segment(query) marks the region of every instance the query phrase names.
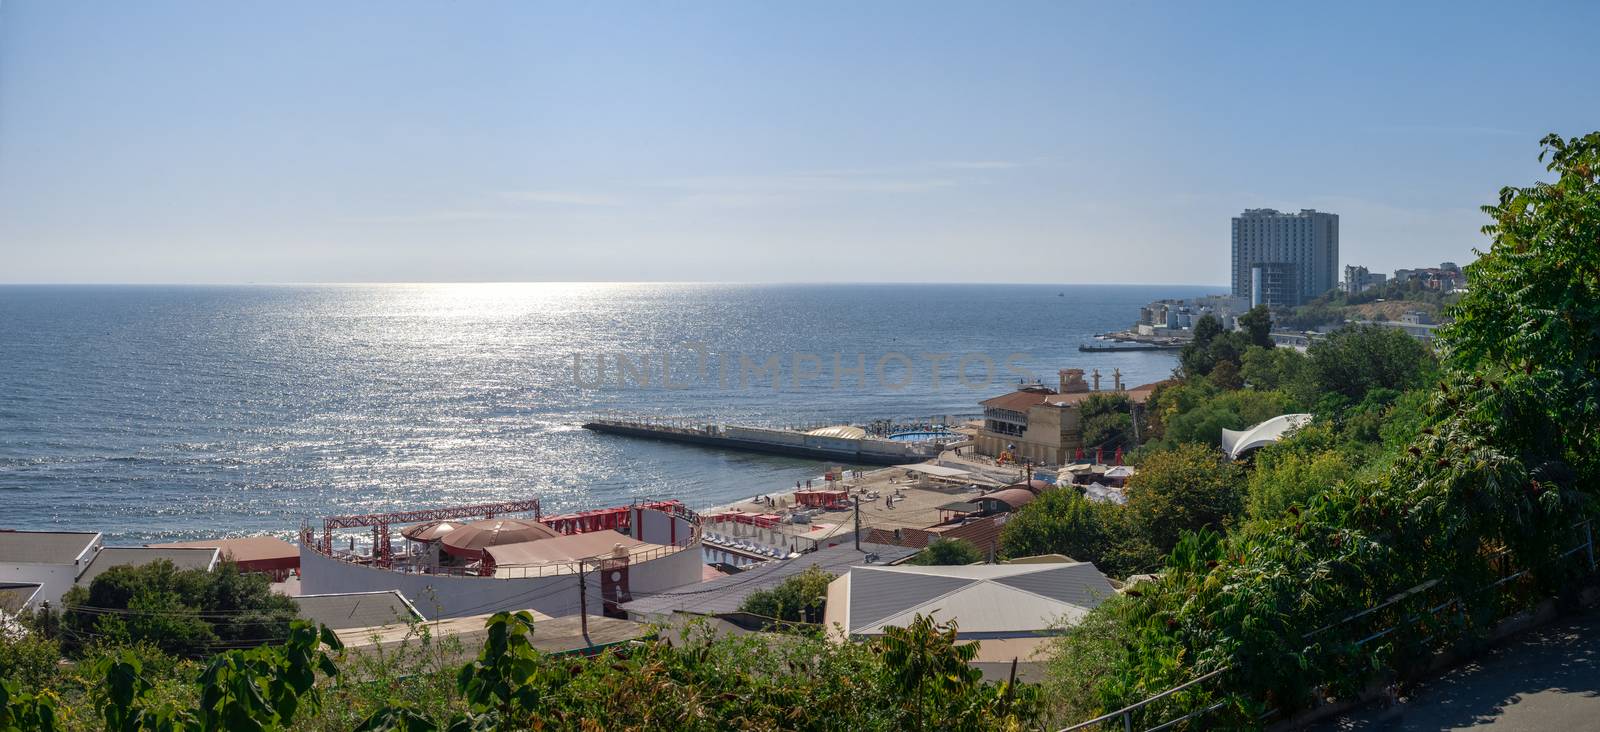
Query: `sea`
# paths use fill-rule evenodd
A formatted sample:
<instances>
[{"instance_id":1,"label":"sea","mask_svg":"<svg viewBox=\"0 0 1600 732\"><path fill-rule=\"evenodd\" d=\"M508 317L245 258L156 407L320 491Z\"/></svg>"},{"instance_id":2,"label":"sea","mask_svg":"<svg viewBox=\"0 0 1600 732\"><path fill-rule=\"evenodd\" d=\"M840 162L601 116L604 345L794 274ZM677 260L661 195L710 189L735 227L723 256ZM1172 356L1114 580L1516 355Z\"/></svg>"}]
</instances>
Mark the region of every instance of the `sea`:
<instances>
[{"instance_id":1,"label":"sea","mask_svg":"<svg viewBox=\"0 0 1600 732\"><path fill-rule=\"evenodd\" d=\"M0 286L0 528L101 531L112 544L259 534L289 535L323 516L539 497L546 513L610 506L645 498L677 498L696 508L723 504L821 475L823 463L590 433L579 424L597 413L770 426L811 426L891 420L907 424L977 415L980 401L1036 379L1053 385L1059 368L1099 369L1106 389L1117 369L1128 387L1167 378L1176 364L1171 352L1080 353L1096 334L1129 327L1150 300L1201 296L1220 289L1200 286L887 284L883 285L569 284L540 283L271 286Z\"/></svg>"}]
</instances>

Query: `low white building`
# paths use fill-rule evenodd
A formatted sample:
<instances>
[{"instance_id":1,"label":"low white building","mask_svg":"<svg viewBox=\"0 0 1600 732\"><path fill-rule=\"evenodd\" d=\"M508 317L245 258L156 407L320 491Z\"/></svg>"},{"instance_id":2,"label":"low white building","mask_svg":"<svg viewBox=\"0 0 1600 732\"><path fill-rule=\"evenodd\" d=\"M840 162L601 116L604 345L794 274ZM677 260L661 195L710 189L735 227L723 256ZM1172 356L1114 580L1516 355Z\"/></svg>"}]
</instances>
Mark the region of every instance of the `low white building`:
<instances>
[{"instance_id":1,"label":"low white building","mask_svg":"<svg viewBox=\"0 0 1600 732\"><path fill-rule=\"evenodd\" d=\"M88 569L102 545L102 536L97 532L62 532L2 530L0 534L0 583L37 584L38 588L20 610L32 610L47 602L53 607L58 607L62 597Z\"/></svg>"},{"instance_id":2,"label":"low white building","mask_svg":"<svg viewBox=\"0 0 1600 732\"><path fill-rule=\"evenodd\" d=\"M94 578L116 566L140 566L161 560L171 561L177 569L213 570L220 559L217 549L186 549L135 547L105 547L102 542L102 535L96 532L55 532L2 530L0 534L0 585L38 585L25 601L15 601L22 593L14 587L9 593L16 608L12 612L34 610L46 603L55 608L60 608L62 598L74 585L88 587Z\"/></svg>"}]
</instances>

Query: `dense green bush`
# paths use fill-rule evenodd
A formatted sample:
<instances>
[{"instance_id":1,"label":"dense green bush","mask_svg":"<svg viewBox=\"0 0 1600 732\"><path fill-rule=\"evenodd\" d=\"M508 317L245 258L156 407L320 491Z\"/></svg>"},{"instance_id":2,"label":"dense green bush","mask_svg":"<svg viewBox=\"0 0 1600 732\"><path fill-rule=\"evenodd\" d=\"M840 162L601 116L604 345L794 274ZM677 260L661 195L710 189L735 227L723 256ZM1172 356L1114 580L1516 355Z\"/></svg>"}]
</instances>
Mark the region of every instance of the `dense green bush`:
<instances>
[{"instance_id":1,"label":"dense green bush","mask_svg":"<svg viewBox=\"0 0 1600 732\"><path fill-rule=\"evenodd\" d=\"M1125 394L1113 392L1101 392L1092 394L1078 406L1082 442L1090 450L1098 449L1108 451L1132 445L1132 404Z\"/></svg>"},{"instance_id":2,"label":"dense green bush","mask_svg":"<svg viewBox=\"0 0 1600 732\"><path fill-rule=\"evenodd\" d=\"M1026 685L986 684L968 664L978 650L975 644L956 644L955 627L920 616L905 629L891 629L884 638L863 643L836 644L813 636L782 635L714 637L692 626L672 642L653 641L585 660L550 656L534 650L528 640L534 620L527 613L499 614L489 620L489 636L477 660L461 669L457 686L470 711L442 720L403 705L376 710L359 730L435 730L448 728L674 730L851 730L1018 729L1038 718L1041 705L1037 690Z\"/></svg>"},{"instance_id":3,"label":"dense green bush","mask_svg":"<svg viewBox=\"0 0 1600 732\"><path fill-rule=\"evenodd\" d=\"M1215 316L1208 314L1201 317L1194 325L1192 339L1181 351L1179 356L1182 373L1189 377L1202 377L1208 375L1220 362L1231 362L1235 368L1241 363L1243 353L1252 346L1251 334L1237 331L1225 331L1221 323Z\"/></svg>"},{"instance_id":4,"label":"dense green bush","mask_svg":"<svg viewBox=\"0 0 1600 732\"><path fill-rule=\"evenodd\" d=\"M1352 467L1345 455L1336 450L1298 450L1292 441L1267 447L1256 453L1247 484L1247 505L1249 515L1255 518L1276 518L1292 507L1304 505L1317 494L1351 475Z\"/></svg>"},{"instance_id":5,"label":"dense green bush","mask_svg":"<svg viewBox=\"0 0 1600 732\"><path fill-rule=\"evenodd\" d=\"M492 616L484 645L474 661L463 665L443 662L455 649L426 640L408 651L364 650L346 653L333 633L297 620L282 643L222 653L202 665L168 656L150 646L96 651L65 677L39 689L39 680L0 681L0 729L197 731L202 730L477 730L500 729L732 730L1018 730L1035 726L1043 707L1038 689L1025 684L985 683L971 664L979 645L957 641L956 627L919 616L905 628L890 628L884 637L860 643L836 643L811 634L713 635L708 626L692 625L674 637L613 648L591 658L544 654L532 646L533 617L526 612Z\"/></svg>"},{"instance_id":6,"label":"dense green bush","mask_svg":"<svg viewBox=\"0 0 1600 732\"><path fill-rule=\"evenodd\" d=\"M1225 460L1220 451L1203 445L1183 444L1172 450L1154 454L1144 461L1126 485L1127 509L1147 540L1163 554L1175 546L1182 533L1206 528L1221 529L1231 517L1239 513L1243 503L1242 476L1238 468Z\"/></svg>"},{"instance_id":7,"label":"dense green bush","mask_svg":"<svg viewBox=\"0 0 1600 732\"><path fill-rule=\"evenodd\" d=\"M1018 557L1053 553L1092 563L1110 576L1121 577L1154 569L1182 532L1206 527L1221 528L1241 510L1244 490L1238 468L1224 461L1219 451L1201 445L1189 444L1149 454L1127 486L1127 506L1089 501L1075 487L1067 486L1046 493L1013 515L1002 529L1000 547L1003 556Z\"/></svg>"},{"instance_id":8,"label":"dense green bush","mask_svg":"<svg viewBox=\"0 0 1600 732\"><path fill-rule=\"evenodd\" d=\"M1159 561L1159 554L1132 522L1131 516L1123 506L1089 501L1076 488L1065 487L1043 493L1039 498L1011 516L1001 531L1000 552L1007 559L1048 554L1062 554L1075 560L1093 562L1102 572L1115 577L1121 577L1150 569Z\"/></svg>"},{"instance_id":9,"label":"dense green bush","mask_svg":"<svg viewBox=\"0 0 1600 732\"><path fill-rule=\"evenodd\" d=\"M1244 353L1240 371L1240 375L1245 385L1259 391L1282 390L1296 397L1295 401L1304 403L1306 396L1315 393L1313 374L1308 357L1294 348L1251 348Z\"/></svg>"},{"instance_id":10,"label":"dense green bush","mask_svg":"<svg viewBox=\"0 0 1600 732\"><path fill-rule=\"evenodd\" d=\"M739 611L778 621L813 623L820 622L825 604L828 585L836 576L817 567L811 567L800 573L787 578L773 588L751 592L740 605Z\"/></svg>"},{"instance_id":11,"label":"dense green bush","mask_svg":"<svg viewBox=\"0 0 1600 732\"><path fill-rule=\"evenodd\" d=\"M1219 445L1222 429L1243 429L1270 418L1290 412L1299 406L1291 395L1280 390L1223 389L1208 379L1190 380L1159 387L1152 395L1146 407L1150 435L1145 445L1134 458L1171 449L1183 443Z\"/></svg>"},{"instance_id":12,"label":"dense green bush","mask_svg":"<svg viewBox=\"0 0 1600 732\"><path fill-rule=\"evenodd\" d=\"M27 681L32 683L53 677L61 654L59 643L25 624L10 629L0 625L0 681Z\"/></svg>"},{"instance_id":13,"label":"dense green bush","mask_svg":"<svg viewBox=\"0 0 1600 732\"><path fill-rule=\"evenodd\" d=\"M207 657L220 650L280 641L288 636L290 622L298 615L293 599L273 592L265 575L240 573L235 565L227 561L213 571L176 569L170 561L162 560L145 565L115 567L95 577L88 587L75 586L64 597L60 622L63 644L69 655L78 655L95 642L129 643L150 642L169 654L191 657Z\"/></svg>"},{"instance_id":14,"label":"dense green bush","mask_svg":"<svg viewBox=\"0 0 1600 732\"><path fill-rule=\"evenodd\" d=\"M962 539L933 540L929 545L906 562L913 565L932 566L968 565L984 561L985 554L970 542Z\"/></svg>"},{"instance_id":15,"label":"dense green bush","mask_svg":"<svg viewBox=\"0 0 1600 732\"><path fill-rule=\"evenodd\" d=\"M1339 395L1349 402L1358 402L1375 389L1401 391L1418 387L1436 377L1436 365L1428 348L1416 339L1400 330L1371 325L1345 327L1310 345L1309 355L1318 395Z\"/></svg>"}]
</instances>

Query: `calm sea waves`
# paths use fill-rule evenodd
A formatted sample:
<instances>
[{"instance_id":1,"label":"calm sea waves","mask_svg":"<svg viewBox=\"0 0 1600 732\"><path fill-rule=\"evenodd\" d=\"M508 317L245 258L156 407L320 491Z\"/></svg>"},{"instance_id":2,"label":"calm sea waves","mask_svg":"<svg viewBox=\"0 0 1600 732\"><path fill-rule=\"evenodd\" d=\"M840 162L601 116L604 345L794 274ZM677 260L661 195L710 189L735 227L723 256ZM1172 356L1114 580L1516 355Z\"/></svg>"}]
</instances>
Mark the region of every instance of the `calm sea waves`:
<instances>
[{"instance_id":1,"label":"calm sea waves","mask_svg":"<svg viewBox=\"0 0 1600 732\"><path fill-rule=\"evenodd\" d=\"M540 496L547 512L615 504L639 497L678 497L696 507L718 504L817 475L821 464L592 434L576 426L583 415L611 411L776 425L974 413L977 401L1016 384L1005 359L1048 382L1065 366L1120 370L1129 386L1165 378L1175 363L1170 353L1081 354L1076 347L1096 333L1126 327L1152 298L1197 296L1218 288L1163 286L483 284L429 285L205 287L0 286L0 528L101 530L116 543L261 532L290 535L303 520L344 513ZM778 357L781 386L748 370ZM662 388L661 361L670 363L674 388ZM840 364L864 371L834 376L836 353ZM633 377L618 386L618 357ZM933 356L949 354L933 379ZM996 364L985 388L985 357ZM965 355L965 380L954 372Z\"/></svg>"}]
</instances>

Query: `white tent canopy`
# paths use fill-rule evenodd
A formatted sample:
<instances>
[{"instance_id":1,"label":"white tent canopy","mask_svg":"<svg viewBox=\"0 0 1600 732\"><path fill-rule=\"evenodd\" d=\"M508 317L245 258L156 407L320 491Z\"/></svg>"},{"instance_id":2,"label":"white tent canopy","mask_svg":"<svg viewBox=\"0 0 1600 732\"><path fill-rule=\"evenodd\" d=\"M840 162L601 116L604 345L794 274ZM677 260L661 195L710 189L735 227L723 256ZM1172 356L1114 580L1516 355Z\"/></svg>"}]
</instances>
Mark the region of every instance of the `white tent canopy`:
<instances>
[{"instance_id":1,"label":"white tent canopy","mask_svg":"<svg viewBox=\"0 0 1600 732\"><path fill-rule=\"evenodd\" d=\"M1231 459L1237 460L1242 455L1250 451L1281 440L1293 431L1310 423L1312 419L1312 414L1299 413L1282 415L1267 420L1242 431L1223 429L1221 439L1222 447L1228 454Z\"/></svg>"}]
</instances>

